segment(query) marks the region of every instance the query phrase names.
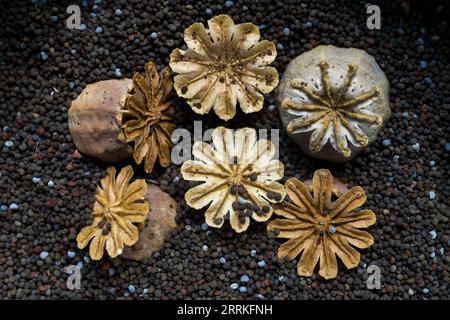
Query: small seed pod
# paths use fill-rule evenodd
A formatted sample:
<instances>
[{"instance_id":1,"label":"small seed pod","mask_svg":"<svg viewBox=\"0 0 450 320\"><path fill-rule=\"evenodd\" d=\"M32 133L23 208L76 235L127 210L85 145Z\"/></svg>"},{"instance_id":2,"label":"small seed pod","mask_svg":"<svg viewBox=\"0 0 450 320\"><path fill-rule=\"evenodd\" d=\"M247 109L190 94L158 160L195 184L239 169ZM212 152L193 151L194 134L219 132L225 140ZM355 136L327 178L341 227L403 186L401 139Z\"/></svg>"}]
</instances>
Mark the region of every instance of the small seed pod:
<instances>
[{"instance_id":1,"label":"small seed pod","mask_svg":"<svg viewBox=\"0 0 450 320\"><path fill-rule=\"evenodd\" d=\"M69 112L69 130L74 143L79 151L89 156L94 157L107 162L117 162L123 160L129 156L126 144L117 139L120 130L114 118L120 109L120 99L123 94L127 93L127 86L131 83L131 79L122 79L120 80L107 80L89 84L72 103Z\"/></svg>"}]
</instances>

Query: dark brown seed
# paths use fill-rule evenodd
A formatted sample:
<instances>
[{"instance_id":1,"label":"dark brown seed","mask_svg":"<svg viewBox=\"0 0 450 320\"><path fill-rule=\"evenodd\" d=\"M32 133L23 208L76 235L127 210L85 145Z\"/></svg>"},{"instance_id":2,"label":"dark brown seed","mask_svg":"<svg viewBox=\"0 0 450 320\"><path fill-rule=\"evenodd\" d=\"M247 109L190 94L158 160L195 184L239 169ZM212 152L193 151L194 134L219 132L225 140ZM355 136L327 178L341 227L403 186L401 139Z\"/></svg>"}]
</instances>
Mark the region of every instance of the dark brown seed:
<instances>
[{"instance_id":1,"label":"dark brown seed","mask_svg":"<svg viewBox=\"0 0 450 320\"><path fill-rule=\"evenodd\" d=\"M216 218L212 221L217 225L220 225L223 221L223 219L221 218Z\"/></svg>"},{"instance_id":2,"label":"dark brown seed","mask_svg":"<svg viewBox=\"0 0 450 320\"><path fill-rule=\"evenodd\" d=\"M275 201L281 201L282 197L281 194L277 193L275 193L274 196Z\"/></svg>"},{"instance_id":3,"label":"dark brown seed","mask_svg":"<svg viewBox=\"0 0 450 320\"><path fill-rule=\"evenodd\" d=\"M262 208L262 210L264 213L268 213L270 211L270 207L268 205L264 205Z\"/></svg>"},{"instance_id":4,"label":"dark brown seed","mask_svg":"<svg viewBox=\"0 0 450 320\"><path fill-rule=\"evenodd\" d=\"M184 94L187 92L187 88L188 87L185 86L181 87L181 91L183 95Z\"/></svg>"},{"instance_id":5,"label":"dark brown seed","mask_svg":"<svg viewBox=\"0 0 450 320\"><path fill-rule=\"evenodd\" d=\"M274 199L275 194L273 193L275 192L269 191L267 193L267 197L270 199Z\"/></svg>"},{"instance_id":6,"label":"dark brown seed","mask_svg":"<svg viewBox=\"0 0 450 320\"><path fill-rule=\"evenodd\" d=\"M254 172L251 176L250 174L249 180L253 182L257 180L257 176Z\"/></svg>"},{"instance_id":7,"label":"dark brown seed","mask_svg":"<svg viewBox=\"0 0 450 320\"><path fill-rule=\"evenodd\" d=\"M246 220L246 218L244 217L239 217L239 222L242 224L244 224Z\"/></svg>"},{"instance_id":8,"label":"dark brown seed","mask_svg":"<svg viewBox=\"0 0 450 320\"><path fill-rule=\"evenodd\" d=\"M106 221L104 220L102 220L98 222L97 227L99 228L103 228L103 227L106 223Z\"/></svg>"},{"instance_id":9,"label":"dark brown seed","mask_svg":"<svg viewBox=\"0 0 450 320\"><path fill-rule=\"evenodd\" d=\"M110 231L106 226L102 229L102 235L107 235Z\"/></svg>"},{"instance_id":10,"label":"dark brown seed","mask_svg":"<svg viewBox=\"0 0 450 320\"><path fill-rule=\"evenodd\" d=\"M239 208L239 202L236 202L236 201L232 203L232 207L234 211L237 211Z\"/></svg>"},{"instance_id":11,"label":"dark brown seed","mask_svg":"<svg viewBox=\"0 0 450 320\"><path fill-rule=\"evenodd\" d=\"M230 193L234 195L237 194L237 188L234 184L230 189Z\"/></svg>"}]
</instances>

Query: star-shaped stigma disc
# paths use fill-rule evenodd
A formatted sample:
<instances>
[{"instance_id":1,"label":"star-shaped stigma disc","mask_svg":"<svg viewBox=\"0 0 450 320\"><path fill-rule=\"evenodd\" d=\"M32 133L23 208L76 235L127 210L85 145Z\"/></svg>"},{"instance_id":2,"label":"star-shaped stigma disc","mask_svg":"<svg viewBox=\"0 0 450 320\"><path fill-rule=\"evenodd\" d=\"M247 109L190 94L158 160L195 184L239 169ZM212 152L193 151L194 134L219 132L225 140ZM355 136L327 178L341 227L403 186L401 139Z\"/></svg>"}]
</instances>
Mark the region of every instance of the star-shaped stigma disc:
<instances>
[{"instance_id":1,"label":"star-shaped stigma disc","mask_svg":"<svg viewBox=\"0 0 450 320\"><path fill-rule=\"evenodd\" d=\"M325 144L330 140L332 146L346 157L350 157L351 151L347 144L347 139L350 138L355 142L361 146L366 146L369 141L367 135L363 132L359 126L359 122L365 122L373 126L380 126L382 123L382 117L366 110L362 110L361 106L378 97L379 91L375 88L357 95L351 95L350 89L354 80L358 67L352 64L348 65L347 73L341 86L334 88L331 84L329 73L329 65L326 61L322 61L317 65L320 69L320 79L322 90L312 91L305 82L297 79L291 80L290 85L304 94L308 101L294 101L291 97L282 101L282 108L303 112L304 116L300 116L290 121L287 127L288 134L313 130L309 143L310 150L315 153L320 151ZM331 133L328 132L331 126Z\"/></svg>"}]
</instances>

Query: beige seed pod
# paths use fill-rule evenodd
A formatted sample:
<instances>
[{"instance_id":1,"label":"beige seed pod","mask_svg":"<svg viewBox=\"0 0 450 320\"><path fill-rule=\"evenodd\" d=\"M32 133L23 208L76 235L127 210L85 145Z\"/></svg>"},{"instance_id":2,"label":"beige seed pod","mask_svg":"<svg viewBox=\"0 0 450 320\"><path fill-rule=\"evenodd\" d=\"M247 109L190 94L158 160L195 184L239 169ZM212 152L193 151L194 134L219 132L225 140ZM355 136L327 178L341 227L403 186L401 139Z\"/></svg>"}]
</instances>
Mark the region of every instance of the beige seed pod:
<instances>
[{"instance_id":1,"label":"beige seed pod","mask_svg":"<svg viewBox=\"0 0 450 320\"><path fill-rule=\"evenodd\" d=\"M208 29L202 23L194 23L185 30L184 37L188 50L175 49L170 56L170 67L177 74L174 79L174 86L177 93L180 97L186 98L193 111L199 114L208 114L212 108L220 119L227 121L235 116L238 102L243 113L251 113L260 111L263 107L264 95L269 93L278 85L279 79L277 70L269 65L274 61L277 54L275 44L267 40L260 41L260 35L258 27L251 23L235 24L231 17L224 15L218 15L207 21Z\"/></svg>"},{"instance_id":2,"label":"beige seed pod","mask_svg":"<svg viewBox=\"0 0 450 320\"><path fill-rule=\"evenodd\" d=\"M353 48L340 48L329 45L322 45L300 55L291 61L284 72L278 91L279 109L282 122L288 134L299 146L302 151L312 157L337 162L344 162L352 159L364 148L376 140L378 134L389 118L391 112L389 104L389 83L387 78L372 56L362 50Z\"/></svg>"},{"instance_id":3,"label":"beige seed pod","mask_svg":"<svg viewBox=\"0 0 450 320\"><path fill-rule=\"evenodd\" d=\"M127 86L131 83L131 79L122 79L120 80L107 80L89 84L72 103L69 112L69 130L73 140L78 150L84 154L108 162L117 162L123 160L129 156L127 149L127 145L117 139L120 130L114 118L120 109L120 102L121 96L127 93Z\"/></svg>"},{"instance_id":4,"label":"beige seed pod","mask_svg":"<svg viewBox=\"0 0 450 320\"><path fill-rule=\"evenodd\" d=\"M309 277L313 274L315 267L319 262L319 274L326 279L336 278L338 271L337 257L341 260L348 270L359 266L361 255L357 249L366 249L373 245L375 238L365 229L376 223L376 215L371 209L359 209L365 202L367 197L362 187L357 186L345 191L346 187L339 183L335 184L329 170L325 169L315 171L310 187L296 178L289 178L285 184L286 193L290 201L285 201L273 205L274 212L281 217L270 222L267 228L269 232L280 238L289 239L278 248L278 257L292 259L300 256L297 266L297 275Z\"/></svg>"}]
</instances>

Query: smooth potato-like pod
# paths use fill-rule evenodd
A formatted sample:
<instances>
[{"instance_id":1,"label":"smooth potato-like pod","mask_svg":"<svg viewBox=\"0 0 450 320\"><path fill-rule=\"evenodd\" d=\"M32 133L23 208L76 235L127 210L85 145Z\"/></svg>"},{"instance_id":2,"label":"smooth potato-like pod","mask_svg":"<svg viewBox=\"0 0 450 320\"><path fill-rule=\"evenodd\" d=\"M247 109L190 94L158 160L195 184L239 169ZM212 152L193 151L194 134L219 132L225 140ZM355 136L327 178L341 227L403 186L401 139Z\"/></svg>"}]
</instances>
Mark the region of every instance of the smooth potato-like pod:
<instances>
[{"instance_id":1,"label":"smooth potato-like pod","mask_svg":"<svg viewBox=\"0 0 450 320\"><path fill-rule=\"evenodd\" d=\"M78 150L84 154L108 162L117 162L126 159L130 155L127 149L127 145L117 139L120 130L114 118L120 109L120 99L122 95L127 93L127 87L131 80L129 79L122 79L120 80L107 80L89 84L73 102L68 112L69 116L69 131L72 137L74 143Z\"/></svg>"}]
</instances>

